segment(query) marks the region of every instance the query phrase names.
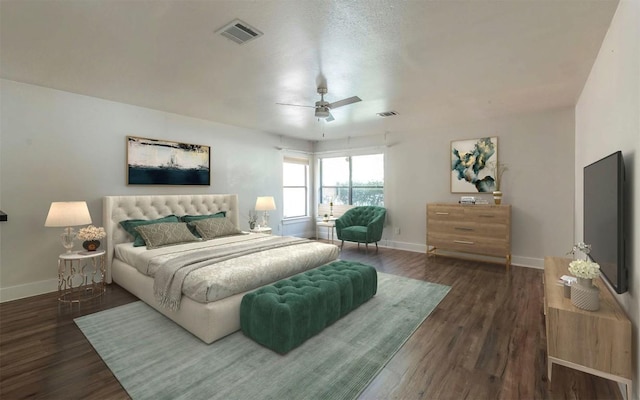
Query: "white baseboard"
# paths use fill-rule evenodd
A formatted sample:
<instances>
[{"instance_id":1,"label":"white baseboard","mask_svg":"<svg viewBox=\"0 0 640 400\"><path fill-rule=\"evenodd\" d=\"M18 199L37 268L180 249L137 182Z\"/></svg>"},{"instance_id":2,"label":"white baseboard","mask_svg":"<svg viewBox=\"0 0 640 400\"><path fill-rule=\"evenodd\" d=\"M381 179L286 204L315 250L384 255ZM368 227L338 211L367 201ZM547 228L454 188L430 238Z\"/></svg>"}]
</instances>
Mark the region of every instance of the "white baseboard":
<instances>
[{"instance_id":1,"label":"white baseboard","mask_svg":"<svg viewBox=\"0 0 640 400\"><path fill-rule=\"evenodd\" d=\"M512 264L514 265L533 268L538 269L544 269L544 259L530 257L518 256L512 256Z\"/></svg>"},{"instance_id":2,"label":"white baseboard","mask_svg":"<svg viewBox=\"0 0 640 400\"><path fill-rule=\"evenodd\" d=\"M5 302L38 295L57 291L58 287L58 279L51 279L49 280L39 281L25 284L2 288L0 288L0 302Z\"/></svg>"},{"instance_id":3,"label":"white baseboard","mask_svg":"<svg viewBox=\"0 0 640 400\"><path fill-rule=\"evenodd\" d=\"M409 251L422 253L426 253L427 248L425 244L420 244L407 242L403 242L387 240L383 240L378 244L382 247L390 248Z\"/></svg>"},{"instance_id":4,"label":"white baseboard","mask_svg":"<svg viewBox=\"0 0 640 400\"><path fill-rule=\"evenodd\" d=\"M426 245L414 243L393 241L389 240L383 240L378 244L382 247L392 248L402 250L424 253L428 250ZM544 269L544 259L512 255L512 265L540 269ZM489 257L484 257L480 255L470 255L465 253L465 257L471 257L488 261L495 261L497 258ZM455 252L451 252L451 254L455 254Z\"/></svg>"}]
</instances>

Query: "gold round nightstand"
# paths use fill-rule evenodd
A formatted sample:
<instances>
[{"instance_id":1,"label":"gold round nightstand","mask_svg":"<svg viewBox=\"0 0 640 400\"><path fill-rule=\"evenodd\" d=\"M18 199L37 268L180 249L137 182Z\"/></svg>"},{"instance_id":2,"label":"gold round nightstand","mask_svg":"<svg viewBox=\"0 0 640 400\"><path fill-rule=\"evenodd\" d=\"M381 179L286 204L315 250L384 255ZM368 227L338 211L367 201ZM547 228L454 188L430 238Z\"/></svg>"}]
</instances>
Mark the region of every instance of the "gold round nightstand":
<instances>
[{"instance_id":1,"label":"gold round nightstand","mask_svg":"<svg viewBox=\"0 0 640 400\"><path fill-rule=\"evenodd\" d=\"M99 250L97 251L79 251L60 254L58 261L58 282L59 304L69 304L70 309L75 302L80 309L80 303L100 297L106 291L105 280L105 250Z\"/></svg>"}]
</instances>

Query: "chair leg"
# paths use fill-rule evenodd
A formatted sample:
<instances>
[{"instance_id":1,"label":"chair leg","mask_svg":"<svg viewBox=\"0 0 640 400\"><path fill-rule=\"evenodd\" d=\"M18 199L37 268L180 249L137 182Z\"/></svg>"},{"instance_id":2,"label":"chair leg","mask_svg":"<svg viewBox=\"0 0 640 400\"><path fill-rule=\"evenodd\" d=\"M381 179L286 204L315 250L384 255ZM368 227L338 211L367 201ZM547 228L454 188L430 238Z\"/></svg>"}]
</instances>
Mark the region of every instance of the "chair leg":
<instances>
[{"instance_id":1,"label":"chair leg","mask_svg":"<svg viewBox=\"0 0 640 400\"><path fill-rule=\"evenodd\" d=\"M375 242L376 248L376 254L378 251L378 246L377 242Z\"/></svg>"},{"instance_id":2,"label":"chair leg","mask_svg":"<svg viewBox=\"0 0 640 400\"><path fill-rule=\"evenodd\" d=\"M365 254L368 254L368 243L365 243Z\"/></svg>"},{"instance_id":3,"label":"chair leg","mask_svg":"<svg viewBox=\"0 0 640 400\"><path fill-rule=\"evenodd\" d=\"M342 239L340 248L342 249L344 244L344 239L343 241Z\"/></svg>"}]
</instances>

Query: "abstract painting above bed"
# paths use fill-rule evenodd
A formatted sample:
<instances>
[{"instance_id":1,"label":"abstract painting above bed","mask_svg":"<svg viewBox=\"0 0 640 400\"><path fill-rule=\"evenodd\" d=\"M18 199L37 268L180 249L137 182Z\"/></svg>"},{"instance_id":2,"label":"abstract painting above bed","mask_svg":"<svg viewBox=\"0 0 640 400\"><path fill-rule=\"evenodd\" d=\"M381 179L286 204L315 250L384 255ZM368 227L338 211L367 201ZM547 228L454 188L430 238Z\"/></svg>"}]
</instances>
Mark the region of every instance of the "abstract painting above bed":
<instances>
[{"instance_id":1,"label":"abstract painting above bed","mask_svg":"<svg viewBox=\"0 0 640 400\"><path fill-rule=\"evenodd\" d=\"M210 146L189 144L171 141L128 136L127 141L127 184L154 185L210 185Z\"/></svg>"}]
</instances>

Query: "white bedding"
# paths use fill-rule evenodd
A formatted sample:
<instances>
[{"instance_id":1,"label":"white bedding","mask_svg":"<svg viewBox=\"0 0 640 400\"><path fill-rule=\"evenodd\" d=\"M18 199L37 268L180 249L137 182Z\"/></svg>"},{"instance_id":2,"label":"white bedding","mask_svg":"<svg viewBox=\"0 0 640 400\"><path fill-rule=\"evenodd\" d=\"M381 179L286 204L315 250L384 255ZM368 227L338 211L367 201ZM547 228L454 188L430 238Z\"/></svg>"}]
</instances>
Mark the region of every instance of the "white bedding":
<instances>
[{"instance_id":1,"label":"white bedding","mask_svg":"<svg viewBox=\"0 0 640 400\"><path fill-rule=\"evenodd\" d=\"M188 274L182 285L182 294L200 303L212 302L265 285L329 262L336 259L339 251L339 247L306 240L301 243L228 259L196 270ZM145 275L155 277L161 264L195 249L210 249L223 250L235 244L250 244L258 246L265 242L275 239L269 235L259 234L233 236L148 250L144 247L133 247L131 243L118 244L115 248L115 257L132 266Z\"/></svg>"},{"instance_id":2,"label":"white bedding","mask_svg":"<svg viewBox=\"0 0 640 400\"><path fill-rule=\"evenodd\" d=\"M220 244L233 243L242 240L251 235L237 235L218 238L213 241L206 241L192 242L156 248L149 250L144 246L134 247L132 242L122 243L115 245L115 258L119 259L124 262L135 267L142 273L149 276L153 276L156 271L149 271L149 259L158 255L173 254L177 252L201 248L206 248L216 244Z\"/></svg>"}]
</instances>

